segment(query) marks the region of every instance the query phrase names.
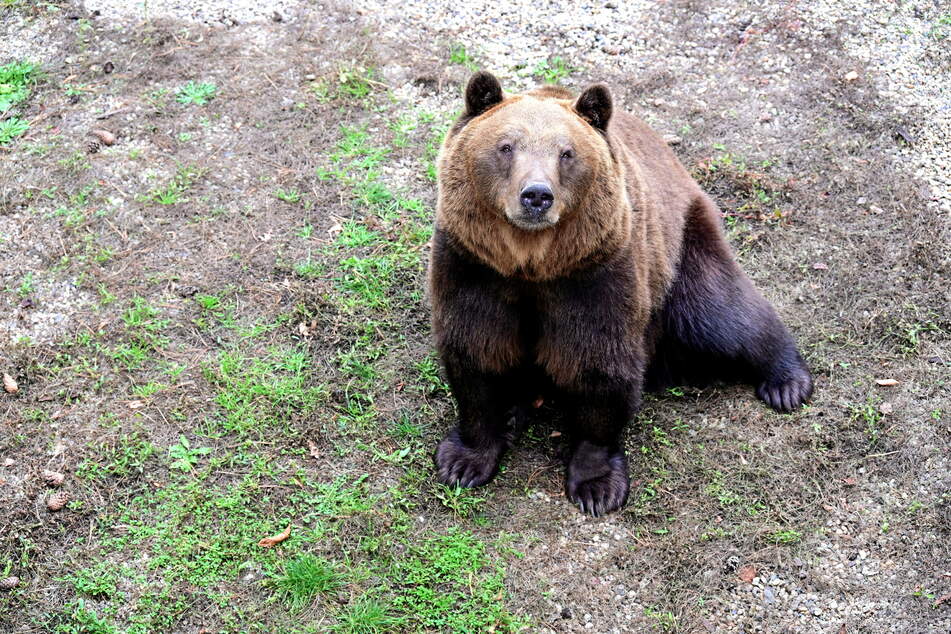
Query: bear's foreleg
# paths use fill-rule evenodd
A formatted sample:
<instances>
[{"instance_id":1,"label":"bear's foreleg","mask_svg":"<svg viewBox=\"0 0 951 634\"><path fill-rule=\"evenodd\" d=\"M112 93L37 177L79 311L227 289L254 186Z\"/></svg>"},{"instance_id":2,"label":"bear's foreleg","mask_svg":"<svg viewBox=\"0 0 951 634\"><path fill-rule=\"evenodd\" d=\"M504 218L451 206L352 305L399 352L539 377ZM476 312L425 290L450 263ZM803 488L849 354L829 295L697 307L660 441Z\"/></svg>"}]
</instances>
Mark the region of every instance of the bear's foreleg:
<instances>
[{"instance_id":1,"label":"bear's foreleg","mask_svg":"<svg viewBox=\"0 0 951 634\"><path fill-rule=\"evenodd\" d=\"M629 490L629 480L622 435L624 428L637 411L640 400L640 387L628 384L610 389L600 389L567 397L567 411L572 437L571 452L566 467L566 495L571 502L578 504L581 510L596 517L612 512L622 507L626 501Z\"/></svg>"},{"instance_id":2,"label":"bear's foreleg","mask_svg":"<svg viewBox=\"0 0 951 634\"><path fill-rule=\"evenodd\" d=\"M495 476L502 456L512 440L518 426L514 405L518 401L522 377L513 372L495 373L481 370L459 353L443 350L442 357L452 392L457 402L459 422L437 447L435 458L439 481L451 486L473 487L485 484Z\"/></svg>"}]
</instances>

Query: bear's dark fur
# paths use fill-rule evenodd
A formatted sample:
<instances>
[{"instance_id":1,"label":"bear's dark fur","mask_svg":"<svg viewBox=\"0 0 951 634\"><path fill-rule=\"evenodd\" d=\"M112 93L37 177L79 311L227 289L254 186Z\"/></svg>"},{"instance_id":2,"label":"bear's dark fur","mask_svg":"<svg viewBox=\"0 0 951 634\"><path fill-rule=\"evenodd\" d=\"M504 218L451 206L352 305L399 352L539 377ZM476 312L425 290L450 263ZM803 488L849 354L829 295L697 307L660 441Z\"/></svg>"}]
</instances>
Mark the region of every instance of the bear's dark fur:
<instances>
[{"instance_id":1,"label":"bear's dark fur","mask_svg":"<svg viewBox=\"0 0 951 634\"><path fill-rule=\"evenodd\" d=\"M630 488L621 434L640 406L642 389L715 380L744 380L756 385L756 395L776 410L791 411L806 402L812 393L812 378L785 326L737 265L723 236L719 212L661 139L634 115L614 111L609 90L600 84L589 87L575 100L565 89L548 87L506 98L496 77L478 72L467 85L465 112L448 133L439 157L439 196L429 282L435 340L458 406L459 423L438 446L435 456L440 481L472 488L492 479L521 415L542 393L564 411L572 444L566 470L566 495L585 512L598 515L621 508Z\"/></svg>"}]
</instances>

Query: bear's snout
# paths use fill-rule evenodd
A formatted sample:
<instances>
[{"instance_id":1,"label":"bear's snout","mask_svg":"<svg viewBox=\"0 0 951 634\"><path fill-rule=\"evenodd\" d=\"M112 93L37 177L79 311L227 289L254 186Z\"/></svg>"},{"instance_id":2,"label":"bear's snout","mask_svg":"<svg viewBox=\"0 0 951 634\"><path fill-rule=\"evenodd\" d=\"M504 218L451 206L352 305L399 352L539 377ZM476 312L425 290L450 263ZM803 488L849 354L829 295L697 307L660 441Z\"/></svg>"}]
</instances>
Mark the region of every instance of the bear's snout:
<instances>
[{"instance_id":1,"label":"bear's snout","mask_svg":"<svg viewBox=\"0 0 951 634\"><path fill-rule=\"evenodd\" d=\"M520 195L520 200L523 208L532 218L537 218L543 215L552 205L554 201L554 194L549 184L536 182L530 183L521 190Z\"/></svg>"}]
</instances>

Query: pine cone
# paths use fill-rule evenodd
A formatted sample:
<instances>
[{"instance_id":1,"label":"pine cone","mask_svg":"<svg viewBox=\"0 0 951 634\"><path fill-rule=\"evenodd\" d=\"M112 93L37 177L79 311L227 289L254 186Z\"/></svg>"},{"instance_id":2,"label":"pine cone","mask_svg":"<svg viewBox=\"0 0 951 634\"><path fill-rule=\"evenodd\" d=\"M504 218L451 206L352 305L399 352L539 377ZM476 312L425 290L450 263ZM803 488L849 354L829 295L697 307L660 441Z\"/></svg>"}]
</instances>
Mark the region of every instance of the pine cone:
<instances>
[{"instance_id":1,"label":"pine cone","mask_svg":"<svg viewBox=\"0 0 951 634\"><path fill-rule=\"evenodd\" d=\"M64 482L65 476L61 473L55 471L47 470L42 471L42 478L48 485L56 487L60 486Z\"/></svg>"},{"instance_id":2,"label":"pine cone","mask_svg":"<svg viewBox=\"0 0 951 634\"><path fill-rule=\"evenodd\" d=\"M66 491L61 491L51 495L47 501L47 508L53 512L61 510L67 503L70 499L70 495Z\"/></svg>"},{"instance_id":3,"label":"pine cone","mask_svg":"<svg viewBox=\"0 0 951 634\"><path fill-rule=\"evenodd\" d=\"M5 391L11 394L15 394L20 390L16 381L11 375L7 373L3 373L2 378L3 386Z\"/></svg>"},{"instance_id":4,"label":"pine cone","mask_svg":"<svg viewBox=\"0 0 951 634\"><path fill-rule=\"evenodd\" d=\"M94 129L89 132L93 136L102 144L108 146L114 145L116 141L116 136L108 130L102 129Z\"/></svg>"},{"instance_id":5,"label":"pine cone","mask_svg":"<svg viewBox=\"0 0 951 634\"><path fill-rule=\"evenodd\" d=\"M18 585L20 580L17 576L12 576L6 578L0 579L0 590L8 590L12 589Z\"/></svg>"}]
</instances>

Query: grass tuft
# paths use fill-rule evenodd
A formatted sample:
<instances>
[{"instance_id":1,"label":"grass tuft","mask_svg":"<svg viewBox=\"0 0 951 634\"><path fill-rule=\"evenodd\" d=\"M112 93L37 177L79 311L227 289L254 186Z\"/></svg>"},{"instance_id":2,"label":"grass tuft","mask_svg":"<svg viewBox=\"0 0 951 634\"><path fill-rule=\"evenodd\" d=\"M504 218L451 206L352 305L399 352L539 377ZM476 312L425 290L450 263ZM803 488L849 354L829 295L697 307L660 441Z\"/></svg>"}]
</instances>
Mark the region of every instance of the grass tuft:
<instances>
[{"instance_id":1,"label":"grass tuft","mask_svg":"<svg viewBox=\"0 0 951 634\"><path fill-rule=\"evenodd\" d=\"M294 610L300 610L310 605L318 595L325 594L340 588L343 584L342 577L331 562L310 554L303 554L286 563L283 575L275 576L271 582L279 597Z\"/></svg>"}]
</instances>

